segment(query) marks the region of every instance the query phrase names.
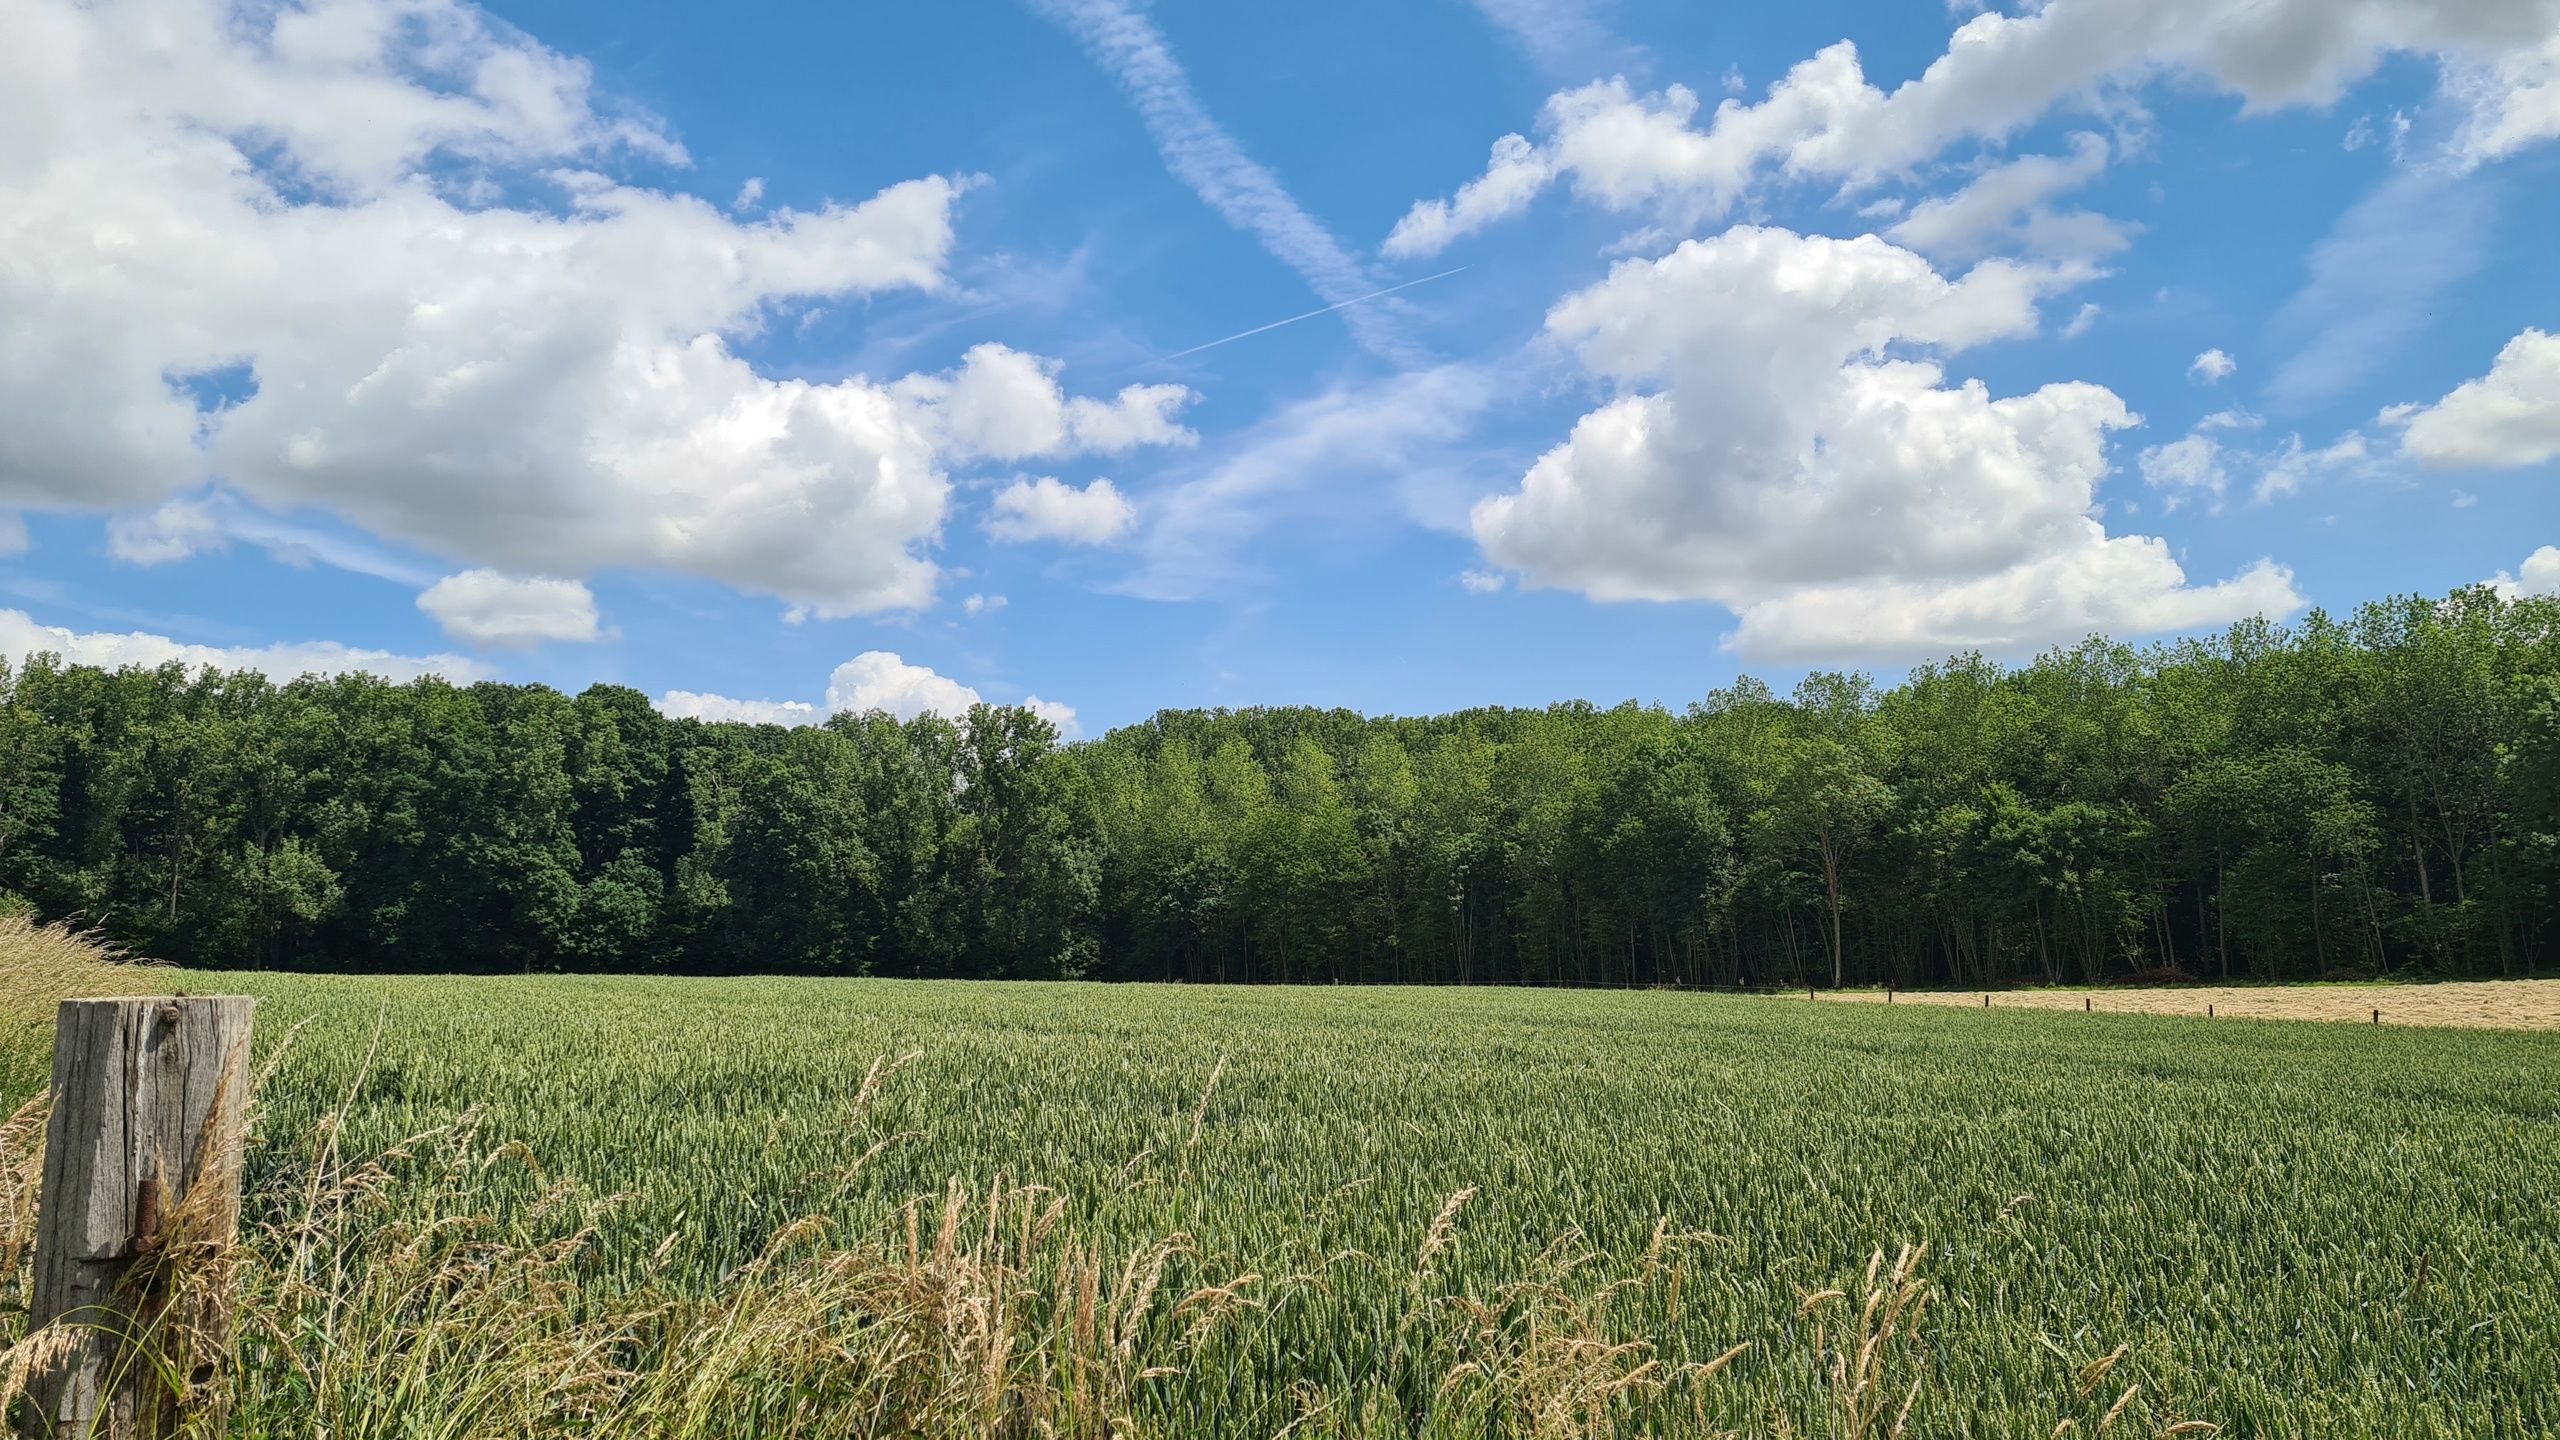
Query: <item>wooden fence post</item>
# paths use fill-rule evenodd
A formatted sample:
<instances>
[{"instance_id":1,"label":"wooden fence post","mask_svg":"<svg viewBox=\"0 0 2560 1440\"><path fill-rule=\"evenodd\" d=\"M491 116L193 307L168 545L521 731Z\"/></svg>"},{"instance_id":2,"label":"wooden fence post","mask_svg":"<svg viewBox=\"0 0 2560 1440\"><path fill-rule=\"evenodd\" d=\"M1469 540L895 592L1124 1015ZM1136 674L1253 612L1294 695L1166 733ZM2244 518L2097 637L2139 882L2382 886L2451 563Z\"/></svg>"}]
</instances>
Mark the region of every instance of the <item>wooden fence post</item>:
<instances>
[{"instance_id":1,"label":"wooden fence post","mask_svg":"<svg viewBox=\"0 0 2560 1440\"><path fill-rule=\"evenodd\" d=\"M172 1431L187 1387L221 1344L228 1317L219 1281L239 1223L239 1168L254 1001L247 997L68 999L59 1008L29 1329L60 1323L69 1347L31 1375L21 1430L27 1435L135 1440Z\"/></svg>"}]
</instances>

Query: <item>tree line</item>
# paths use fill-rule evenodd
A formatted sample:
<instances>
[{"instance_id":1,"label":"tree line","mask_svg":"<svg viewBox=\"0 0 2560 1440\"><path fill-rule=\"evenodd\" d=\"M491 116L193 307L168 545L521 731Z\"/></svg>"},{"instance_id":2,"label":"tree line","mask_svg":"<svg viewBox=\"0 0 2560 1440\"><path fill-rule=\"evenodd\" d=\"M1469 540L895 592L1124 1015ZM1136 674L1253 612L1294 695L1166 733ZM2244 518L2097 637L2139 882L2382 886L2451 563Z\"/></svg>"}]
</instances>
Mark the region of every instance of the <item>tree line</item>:
<instances>
[{"instance_id":1,"label":"tree line","mask_svg":"<svg viewBox=\"0 0 2560 1440\"><path fill-rule=\"evenodd\" d=\"M1073 746L1027 709L979 706L963 720L846 714L801 729L664 718L637 691L316 677L279 685L254 672L0 664L0 902L90 926L133 950L200 967L851 974L1136 980L1670 985L2077 982L2157 975L2511 974L2549 965L2560 931L2560 602L2474 589L2139 649L2096 639L2013 668L1964 655L1882 687L1862 674L1814 673L1784 697L1748 677L1681 710L1577 703L1407 718L1296 708L1172 712Z\"/></svg>"}]
</instances>

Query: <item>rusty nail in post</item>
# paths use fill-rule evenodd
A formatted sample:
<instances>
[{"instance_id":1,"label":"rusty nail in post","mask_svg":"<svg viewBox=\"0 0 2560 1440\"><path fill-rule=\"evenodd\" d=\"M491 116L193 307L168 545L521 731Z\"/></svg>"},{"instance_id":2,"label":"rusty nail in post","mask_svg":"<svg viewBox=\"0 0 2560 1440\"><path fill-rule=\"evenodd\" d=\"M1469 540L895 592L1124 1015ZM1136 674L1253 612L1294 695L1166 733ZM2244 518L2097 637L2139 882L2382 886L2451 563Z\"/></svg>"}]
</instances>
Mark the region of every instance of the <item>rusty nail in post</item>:
<instances>
[{"instance_id":1,"label":"rusty nail in post","mask_svg":"<svg viewBox=\"0 0 2560 1440\"><path fill-rule=\"evenodd\" d=\"M140 1180L137 1187L135 1232L133 1239L134 1254L147 1254L158 1247L160 1236L162 1189L160 1181L154 1177Z\"/></svg>"}]
</instances>

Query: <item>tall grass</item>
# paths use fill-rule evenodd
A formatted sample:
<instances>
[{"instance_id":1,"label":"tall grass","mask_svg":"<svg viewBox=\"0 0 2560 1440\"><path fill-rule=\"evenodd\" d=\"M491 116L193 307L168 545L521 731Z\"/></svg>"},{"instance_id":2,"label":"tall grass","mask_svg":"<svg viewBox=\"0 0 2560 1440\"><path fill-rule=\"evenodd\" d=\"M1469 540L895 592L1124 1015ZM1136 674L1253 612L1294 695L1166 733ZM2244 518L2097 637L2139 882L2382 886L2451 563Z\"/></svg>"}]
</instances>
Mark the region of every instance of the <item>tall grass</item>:
<instances>
[{"instance_id":1,"label":"tall grass","mask_svg":"<svg viewBox=\"0 0 2560 1440\"><path fill-rule=\"evenodd\" d=\"M1147 1416L1150 1390L1216 1358L1221 1337L1249 1329L1290 1297L1332 1289L1325 1273L1197 1280L1197 1246L1177 1232L1114 1255L1065 1224L1067 1200L1044 1187L996 1180L982 1192L955 1181L875 1233L854 1236L815 1216L790 1225L707 1291L657 1282L599 1286L588 1261L624 1206L547 1175L523 1144L487 1142L477 1115L469 1115L356 1163L332 1164L334 1126L315 1138L316 1168L273 1171L244 1245L180 1247L189 1273L162 1279L201 1316L229 1320L227 1347L179 1354L156 1329L134 1345L156 1399L189 1418L182 1433L396 1440L789 1436L1115 1437L1188 1433ZM1645 1253L1624 1265L1565 1236L1521 1278L1478 1294L1443 1283L1433 1263L1458 1247L1464 1192L1451 1196L1417 1245L1396 1327L1399 1369L1429 1384L1327 1386L1311 1375L1232 1373L1235 1383L1282 1387L1294 1414L1278 1433L1306 1436L1539 1437L1579 1440L1646 1432L1679 1415L1682 1433L1717 1433L1701 1397L1747 1343L1703 1363L1667 1364L1643 1332L1644 1296L1675 1311L1687 1249L1707 1239L1658 1226ZM1881 1253L1866 1271L1865 1303L1836 1341L1818 1327L1813 1358L1832 1367L1830 1403L1807 1421L1774 1416L1774 1434L1899 1435L1928 1376L1915 1325L1927 1291L1911 1249L1880 1279ZM15 1166L0 1247L0 1281L23 1316L35 1179L24 1162L41 1140L41 1096L21 1108L4 1132ZM0 1356L0 1410L75 1336L59 1328L8 1337ZM503 1216L486 1207L502 1174L539 1186L533 1202ZM1326 1268L1375 1266L1376 1257L1341 1253ZM1807 1314L1847 1294L1832 1289L1806 1298ZM1908 1380L1888 1424L1879 1399Z\"/></svg>"}]
</instances>

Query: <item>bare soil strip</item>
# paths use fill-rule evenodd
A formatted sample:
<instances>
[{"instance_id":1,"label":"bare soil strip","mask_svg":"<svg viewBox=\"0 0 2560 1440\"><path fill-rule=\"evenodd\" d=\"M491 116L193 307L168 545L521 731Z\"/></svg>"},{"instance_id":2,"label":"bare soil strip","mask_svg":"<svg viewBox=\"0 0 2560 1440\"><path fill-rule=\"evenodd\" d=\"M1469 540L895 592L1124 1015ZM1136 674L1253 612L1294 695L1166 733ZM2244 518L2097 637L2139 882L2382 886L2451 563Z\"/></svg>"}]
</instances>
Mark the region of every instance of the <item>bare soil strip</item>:
<instances>
[{"instance_id":1,"label":"bare soil strip","mask_svg":"<svg viewBox=\"0 0 2560 1440\"><path fill-rule=\"evenodd\" d=\"M2150 1014L2179 1016L2372 1023L2378 1009L2381 1024L2539 1030L2560 1028L2560 979L2413 983L2276 986L2186 986L2150 989L2038 989L1989 992L1991 1007ZM1890 1003L1982 1008L1984 991L1898 991ZM1824 1001L1882 1003L1888 998L1883 991L1825 992Z\"/></svg>"}]
</instances>

